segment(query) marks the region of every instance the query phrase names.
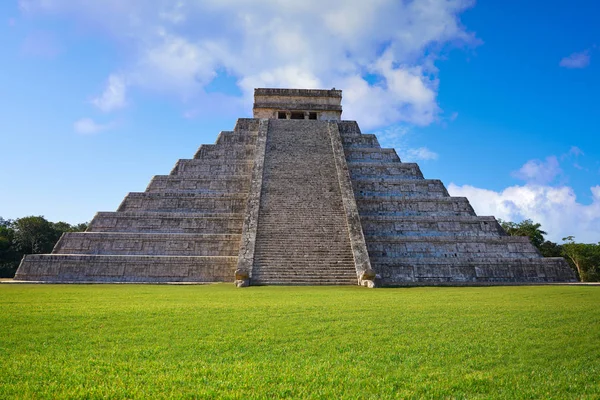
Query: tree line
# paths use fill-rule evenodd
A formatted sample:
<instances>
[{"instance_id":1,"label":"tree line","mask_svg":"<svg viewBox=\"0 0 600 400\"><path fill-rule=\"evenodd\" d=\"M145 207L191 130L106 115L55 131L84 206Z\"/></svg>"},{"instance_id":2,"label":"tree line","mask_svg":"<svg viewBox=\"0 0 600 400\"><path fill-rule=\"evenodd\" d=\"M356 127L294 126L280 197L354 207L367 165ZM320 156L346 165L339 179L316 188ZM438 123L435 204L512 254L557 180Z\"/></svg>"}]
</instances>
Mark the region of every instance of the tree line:
<instances>
[{"instance_id":1,"label":"tree line","mask_svg":"<svg viewBox=\"0 0 600 400\"><path fill-rule=\"evenodd\" d=\"M72 225L65 222L50 222L42 216L30 216L12 220L6 220L0 217L0 278L12 278L23 256L27 254L41 254L50 253L61 235L66 232L81 232L87 229L88 223ZM564 237L561 245L545 239L546 232L542 230L540 224L528 219L518 223L499 220L501 226L510 236L527 236L544 257L564 257L576 273L581 281L600 281L600 242L596 244L577 243L573 236Z\"/></svg>"},{"instance_id":2,"label":"tree line","mask_svg":"<svg viewBox=\"0 0 600 400\"><path fill-rule=\"evenodd\" d=\"M587 282L596 282L600 281L600 242L596 244L577 243L574 236L568 236L562 239L563 243L559 244L546 240L544 237L547 233L541 230L541 224L532 222L532 220L528 219L518 223L499 220L500 224L507 233L512 236L525 236L529 237L530 241L540 252L545 257L564 257L571 267L577 274L580 281Z\"/></svg>"},{"instance_id":3,"label":"tree line","mask_svg":"<svg viewBox=\"0 0 600 400\"><path fill-rule=\"evenodd\" d=\"M12 278L16 271L23 256L27 254L39 254L50 253L61 235L66 232L75 232L86 231L88 224L84 223L73 225L63 222L51 222L47 220L42 216L29 216L13 220L7 220L0 217L0 278Z\"/></svg>"}]
</instances>

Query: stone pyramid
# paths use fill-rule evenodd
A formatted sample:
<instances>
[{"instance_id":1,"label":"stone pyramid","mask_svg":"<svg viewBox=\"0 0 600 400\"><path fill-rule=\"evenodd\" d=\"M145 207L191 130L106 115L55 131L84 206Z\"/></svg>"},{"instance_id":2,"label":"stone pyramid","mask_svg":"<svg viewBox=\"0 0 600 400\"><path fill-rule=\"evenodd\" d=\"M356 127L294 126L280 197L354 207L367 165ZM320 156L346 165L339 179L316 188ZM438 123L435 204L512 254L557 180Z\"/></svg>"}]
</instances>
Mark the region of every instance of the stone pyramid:
<instances>
[{"instance_id":1,"label":"stone pyramid","mask_svg":"<svg viewBox=\"0 0 600 400\"><path fill-rule=\"evenodd\" d=\"M341 90L255 89L254 119L238 119L234 131L220 132L215 145L202 145L192 159L179 160L169 175L156 175L143 193L128 193L116 212L98 212L85 233L64 233L51 254L25 256L14 279L21 280L61 282L235 282L240 286L280 284L299 285L353 285L486 284L516 282L566 282L575 280L575 274L562 258L543 258L525 237L508 237L494 217L477 216L466 198L450 196L440 180L425 179L416 163L402 163L394 149L381 148L374 134L362 134L356 121L341 121Z\"/></svg>"}]
</instances>

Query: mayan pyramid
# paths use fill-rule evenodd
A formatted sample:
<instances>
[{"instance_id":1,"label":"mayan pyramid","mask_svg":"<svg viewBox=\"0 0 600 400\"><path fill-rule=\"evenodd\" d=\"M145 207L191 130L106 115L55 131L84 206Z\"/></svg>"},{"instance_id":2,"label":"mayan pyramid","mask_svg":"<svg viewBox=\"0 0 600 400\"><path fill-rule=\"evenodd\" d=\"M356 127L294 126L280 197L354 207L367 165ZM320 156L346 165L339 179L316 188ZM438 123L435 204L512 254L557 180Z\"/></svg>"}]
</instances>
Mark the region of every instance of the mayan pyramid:
<instances>
[{"instance_id":1,"label":"mayan pyramid","mask_svg":"<svg viewBox=\"0 0 600 400\"><path fill-rule=\"evenodd\" d=\"M381 148L374 134L362 134L356 121L342 121L341 90L255 89L254 118L239 118L233 131L221 131L214 145L202 145L193 158L179 160L169 175L158 175L152 179L145 192L128 194L116 212L98 212L85 233L64 233L51 254L25 256L16 274L16 280L67 282L235 282L240 286L282 284L295 285L353 285L470 284L520 282L562 282L576 280L573 271L562 258L543 258L525 237L509 237L492 216L477 216L466 198L450 196L440 180L425 179L416 163L402 163L394 149Z\"/></svg>"}]
</instances>

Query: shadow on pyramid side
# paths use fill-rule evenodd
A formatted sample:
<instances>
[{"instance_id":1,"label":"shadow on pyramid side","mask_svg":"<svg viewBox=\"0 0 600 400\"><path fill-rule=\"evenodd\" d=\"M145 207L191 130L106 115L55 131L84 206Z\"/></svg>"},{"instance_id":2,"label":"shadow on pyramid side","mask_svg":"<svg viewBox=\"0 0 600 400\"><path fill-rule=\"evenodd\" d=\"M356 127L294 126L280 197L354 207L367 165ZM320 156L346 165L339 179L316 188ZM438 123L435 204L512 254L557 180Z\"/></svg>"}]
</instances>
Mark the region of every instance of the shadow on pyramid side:
<instances>
[{"instance_id":1,"label":"shadow on pyramid side","mask_svg":"<svg viewBox=\"0 0 600 400\"><path fill-rule=\"evenodd\" d=\"M441 181L424 178L417 164L401 162L394 149L381 148L375 135L361 133L356 121L341 121L341 90L255 89L254 118L238 119L234 131L221 132L214 145L202 145L192 159L179 160L169 175L154 176L144 193L128 193L116 212L98 212L86 232L64 233L51 254L25 256L15 276L16 280L56 282L234 282L240 285L374 285L492 284L558 282L576 282L574 273L563 258L543 258L526 237L507 236L494 217L477 216L466 198L450 196Z\"/></svg>"}]
</instances>

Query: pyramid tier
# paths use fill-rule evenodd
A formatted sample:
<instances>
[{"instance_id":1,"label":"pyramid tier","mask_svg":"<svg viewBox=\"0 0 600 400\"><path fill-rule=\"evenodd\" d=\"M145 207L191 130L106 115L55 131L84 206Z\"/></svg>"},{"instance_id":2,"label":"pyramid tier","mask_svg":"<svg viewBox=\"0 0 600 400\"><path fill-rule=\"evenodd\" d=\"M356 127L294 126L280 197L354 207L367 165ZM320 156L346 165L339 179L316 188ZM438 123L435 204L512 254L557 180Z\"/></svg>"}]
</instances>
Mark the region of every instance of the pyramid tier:
<instances>
[{"instance_id":1,"label":"pyramid tier","mask_svg":"<svg viewBox=\"0 0 600 400\"><path fill-rule=\"evenodd\" d=\"M494 238L506 235L494 217L478 216L407 216L385 215L363 215L361 218L362 227L365 236L373 235L386 236L408 236L431 237L441 236L468 237L489 237Z\"/></svg>"},{"instance_id":2,"label":"pyramid tier","mask_svg":"<svg viewBox=\"0 0 600 400\"><path fill-rule=\"evenodd\" d=\"M372 264L380 276L384 285L392 285L428 284L445 283L453 284L462 283L486 284L514 282L518 283L571 282L575 279L572 270L566 265L563 258L544 258L540 257L524 258L493 257L483 258L442 258L436 257L413 259L415 258L392 257L372 257Z\"/></svg>"},{"instance_id":3,"label":"pyramid tier","mask_svg":"<svg viewBox=\"0 0 600 400\"><path fill-rule=\"evenodd\" d=\"M242 160L252 160L255 147L255 145L239 144L229 143L231 144L225 144L203 145L199 148L194 157L194 159L207 160L225 160L229 161Z\"/></svg>"},{"instance_id":4,"label":"pyramid tier","mask_svg":"<svg viewBox=\"0 0 600 400\"><path fill-rule=\"evenodd\" d=\"M77 255L52 254L48 255L27 255L22 262L14 279L21 280L57 282L186 282L203 282L230 281L234 273L237 262L237 257L188 257L184 256L100 255Z\"/></svg>"},{"instance_id":5,"label":"pyramid tier","mask_svg":"<svg viewBox=\"0 0 600 400\"><path fill-rule=\"evenodd\" d=\"M253 166L253 161L235 160L228 160L230 161L219 160L179 159L169 175L174 175L186 177L194 177L202 175L212 175L217 177L232 176L239 176L243 175L249 177Z\"/></svg>"},{"instance_id":6,"label":"pyramid tier","mask_svg":"<svg viewBox=\"0 0 600 400\"><path fill-rule=\"evenodd\" d=\"M247 175L231 176L224 176L219 179L211 175L207 175L192 177L187 177L168 175L158 175L153 177L145 192L156 193L179 192L216 193L226 193L230 194L241 193L247 193L250 187L250 182Z\"/></svg>"},{"instance_id":7,"label":"pyramid tier","mask_svg":"<svg viewBox=\"0 0 600 400\"><path fill-rule=\"evenodd\" d=\"M353 184L354 193L357 198L379 196L408 197L435 198L442 197L450 197L447 191L441 180L429 179L386 179L369 177L371 178L360 178L354 179Z\"/></svg>"},{"instance_id":8,"label":"pyramid tier","mask_svg":"<svg viewBox=\"0 0 600 400\"><path fill-rule=\"evenodd\" d=\"M348 162L348 166L350 173L351 179L368 178L393 179L423 179L422 173L419 167L416 163L386 162L384 163L378 162Z\"/></svg>"},{"instance_id":9,"label":"pyramid tier","mask_svg":"<svg viewBox=\"0 0 600 400\"><path fill-rule=\"evenodd\" d=\"M220 234L144 233L98 232L78 232L64 234L54 248L53 254L132 255L213 256L237 256L241 235L237 234L224 235Z\"/></svg>"},{"instance_id":10,"label":"pyramid tier","mask_svg":"<svg viewBox=\"0 0 600 400\"><path fill-rule=\"evenodd\" d=\"M221 131L217 137L216 144L223 145L229 145L233 144L244 145L255 145L257 138L256 134L248 133L250 132L243 130L245 131Z\"/></svg>"},{"instance_id":11,"label":"pyramid tier","mask_svg":"<svg viewBox=\"0 0 600 400\"><path fill-rule=\"evenodd\" d=\"M127 195L119 207L117 211L138 211L203 212L243 213L245 211L247 194L221 194L187 193L178 192L172 193L160 193L132 192Z\"/></svg>"},{"instance_id":12,"label":"pyramid tier","mask_svg":"<svg viewBox=\"0 0 600 400\"><path fill-rule=\"evenodd\" d=\"M424 198L425 197L404 198L396 196L365 196L356 198L356 202L361 216L378 215L415 216L417 215L430 216L464 216L475 215L474 211L466 198L460 197Z\"/></svg>"},{"instance_id":13,"label":"pyramid tier","mask_svg":"<svg viewBox=\"0 0 600 400\"><path fill-rule=\"evenodd\" d=\"M380 146L376 136L372 134L362 134L357 136L342 136L341 138L344 149L349 150L347 149L364 148L379 148Z\"/></svg>"},{"instance_id":14,"label":"pyramid tier","mask_svg":"<svg viewBox=\"0 0 600 400\"><path fill-rule=\"evenodd\" d=\"M527 237L521 237L509 236L480 238L461 236L456 237L446 236L431 236L427 237L409 236L397 236L365 235L369 253L372 258L383 257L415 258L484 258L488 257L501 258L532 258L539 257L539 253L536 248L531 245Z\"/></svg>"},{"instance_id":15,"label":"pyramid tier","mask_svg":"<svg viewBox=\"0 0 600 400\"><path fill-rule=\"evenodd\" d=\"M364 163L373 162L379 163L384 162L400 162L400 159L394 149L375 147L365 148L356 148L352 147L345 150L346 158L348 162L360 162Z\"/></svg>"},{"instance_id":16,"label":"pyramid tier","mask_svg":"<svg viewBox=\"0 0 600 400\"><path fill-rule=\"evenodd\" d=\"M87 232L127 232L195 233L218 234L241 234L244 217L242 213L231 214L225 213L200 213L164 212L98 212L90 224Z\"/></svg>"}]
</instances>

